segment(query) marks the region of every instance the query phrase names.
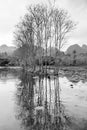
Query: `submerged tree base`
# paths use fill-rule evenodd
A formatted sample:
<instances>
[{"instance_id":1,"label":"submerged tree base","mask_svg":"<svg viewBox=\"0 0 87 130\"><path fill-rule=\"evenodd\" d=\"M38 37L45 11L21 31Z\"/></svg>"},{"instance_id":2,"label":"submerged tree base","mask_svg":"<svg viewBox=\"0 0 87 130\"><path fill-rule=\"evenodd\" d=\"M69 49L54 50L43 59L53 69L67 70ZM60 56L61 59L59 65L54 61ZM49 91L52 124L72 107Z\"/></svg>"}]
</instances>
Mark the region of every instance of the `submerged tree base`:
<instances>
[{"instance_id":1,"label":"submerged tree base","mask_svg":"<svg viewBox=\"0 0 87 130\"><path fill-rule=\"evenodd\" d=\"M32 68L26 67L24 68L23 66L22 70L25 71L29 72L30 73L34 76L40 75L38 76L43 75L44 75L48 77L50 77L52 75L57 76L59 71L59 67L56 67L50 68L49 67L45 68L47 67L41 68L37 66L38 67Z\"/></svg>"}]
</instances>

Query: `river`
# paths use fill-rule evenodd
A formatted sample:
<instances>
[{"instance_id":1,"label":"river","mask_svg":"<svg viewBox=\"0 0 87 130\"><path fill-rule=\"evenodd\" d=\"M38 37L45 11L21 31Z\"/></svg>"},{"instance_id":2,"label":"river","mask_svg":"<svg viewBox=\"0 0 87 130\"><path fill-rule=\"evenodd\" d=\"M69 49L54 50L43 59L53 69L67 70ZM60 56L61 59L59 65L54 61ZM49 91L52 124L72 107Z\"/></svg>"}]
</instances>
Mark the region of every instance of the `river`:
<instances>
[{"instance_id":1,"label":"river","mask_svg":"<svg viewBox=\"0 0 87 130\"><path fill-rule=\"evenodd\" d=\"M0 69L0 130L87 130L87 81L81 80L81 79L75 82L74 83L71 79L70 81L70 76L68 76L60 74L57 76L52 76L54 75L48 76L40 76L34 76L28 72L22 72L19 70L13 69L7 70L9 69ZM84 76L84 71L83 74Z\"/></svg>"}]
</instances>

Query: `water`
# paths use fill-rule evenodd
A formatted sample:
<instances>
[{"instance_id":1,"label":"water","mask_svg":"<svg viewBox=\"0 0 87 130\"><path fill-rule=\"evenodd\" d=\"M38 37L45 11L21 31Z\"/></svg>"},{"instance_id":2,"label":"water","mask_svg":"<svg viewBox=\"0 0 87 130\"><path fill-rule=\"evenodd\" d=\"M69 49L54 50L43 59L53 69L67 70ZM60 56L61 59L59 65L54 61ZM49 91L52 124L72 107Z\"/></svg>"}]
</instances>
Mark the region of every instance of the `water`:
<instances>
[{"instance_id":1,"label":"water","mask_svg":"<svg viewBox=\"0 0 87 130\"><path fill-rule=\"evenodd\" d=\"M85 80L80 75L80 80L74 79L76 80L75 82L69 79L72 77L71 75L67 76L63 71L63 75L55 76L37 76L33 77L32 74L26 72L22 72L17 70L0 70L0 130L87 130L87 86L86 77ZM86 72L82 72L85 77L84 73Z\"/></svg>"}]
</instances>

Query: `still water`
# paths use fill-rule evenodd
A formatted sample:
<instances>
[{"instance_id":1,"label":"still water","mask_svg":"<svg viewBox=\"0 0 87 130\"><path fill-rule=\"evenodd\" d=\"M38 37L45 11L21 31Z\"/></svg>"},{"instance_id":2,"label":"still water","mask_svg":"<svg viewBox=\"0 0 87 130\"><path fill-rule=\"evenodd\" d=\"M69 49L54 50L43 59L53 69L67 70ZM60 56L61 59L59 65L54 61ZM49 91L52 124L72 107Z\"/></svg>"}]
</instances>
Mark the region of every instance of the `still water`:
<instances>
[{"instance_id":1,"label":"still water","mask_svg":"<svg viewBox=\"0 0 87 130\"><path fill-rule=\"evenodd\" d=\"M76 81L78 82L72 82L70 79L70 75L69 77L65 75L53 76L32 76L32 74L26 72L22 72L18 70L0 70L0 130L87 130L87 82L82 80Z\"/></svg>"}]
</instances>

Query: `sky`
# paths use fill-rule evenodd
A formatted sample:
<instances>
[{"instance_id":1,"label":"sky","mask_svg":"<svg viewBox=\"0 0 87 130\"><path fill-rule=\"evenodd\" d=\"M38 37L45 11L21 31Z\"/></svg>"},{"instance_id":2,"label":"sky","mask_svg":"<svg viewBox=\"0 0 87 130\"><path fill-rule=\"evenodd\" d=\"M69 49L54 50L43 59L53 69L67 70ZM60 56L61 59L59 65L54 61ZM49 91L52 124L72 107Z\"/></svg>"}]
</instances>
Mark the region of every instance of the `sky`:
<instances>
[{"instance_id":1,"label":"sky","mask_svg":"<svg viewBox=\"0 0 87 130\"><path fill-rule=\"evenodd\" d=\"M37 0L0 0L0 45L5 44L9 46L13 46L13 39L14 41L13 33L15 30L15 25L20 21L21 17L23 17L26 12L26 8L28 5L40 3L48 4L48 1L50 1L49 3L53 4L54 2L54 0L38 0L38 3ZM66 50L68 46L75 44L78 44L82 46L84 44L86 44L87 46L87 0L55 0L55 6L58 7L62 8L68 11L69 15L70 15L72 20L77 23L77 25L76 27L70 35L69 40L68 40L66 45L62 48L65 50Z\"/></svg>"}]
</instances>

